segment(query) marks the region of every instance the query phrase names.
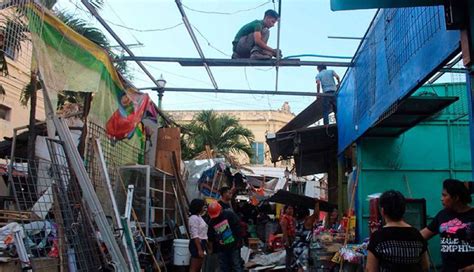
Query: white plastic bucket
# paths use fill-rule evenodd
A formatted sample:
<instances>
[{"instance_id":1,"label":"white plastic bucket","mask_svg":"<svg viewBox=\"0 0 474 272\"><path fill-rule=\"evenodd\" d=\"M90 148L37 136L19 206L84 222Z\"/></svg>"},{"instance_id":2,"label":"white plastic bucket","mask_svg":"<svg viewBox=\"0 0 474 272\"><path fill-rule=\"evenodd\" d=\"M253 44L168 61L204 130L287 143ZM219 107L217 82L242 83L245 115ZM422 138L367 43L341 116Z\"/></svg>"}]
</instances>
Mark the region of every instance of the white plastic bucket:
<instances>
[{"instance_id":1,"label":"white plastic bucket","mask_svg":"<svg viewBox=\"0 0 474 272\"><path fill-rule=\"evenodd\" d=\"M173 244L174 256L173 261L174 265L179 266L186 266L190 264L190 259L191 255L189 251L189 242L191 242L187 239L174 239Z\"/></svg>"}]
</instances>

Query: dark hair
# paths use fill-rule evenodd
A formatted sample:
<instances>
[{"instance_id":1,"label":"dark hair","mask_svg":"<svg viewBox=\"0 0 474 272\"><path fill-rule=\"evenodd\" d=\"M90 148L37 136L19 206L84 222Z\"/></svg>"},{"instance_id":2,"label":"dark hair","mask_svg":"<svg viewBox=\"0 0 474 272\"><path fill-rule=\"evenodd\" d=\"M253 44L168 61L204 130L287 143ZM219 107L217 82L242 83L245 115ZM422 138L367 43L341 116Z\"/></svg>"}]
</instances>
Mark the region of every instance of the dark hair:
<instances>
[{"instance_id":1,"label":"dark hair","mask_svg":"<svg viewBox=\"0 0 474 272\"><path fill-rule=\"evenodd\" d=\"M331 205L328 212L327 213L329 214L336 210L337 211L338 210L337 206L333 205Z\"/></svg>"},{"instance_id":2,"label":"dark hair","mask_svg":"<svg viewBox=\"0 0 474 272\"><path fill-rule=\"evenodd\" d=\"M231 188L227 186L224 186L220 188L219 191L220 195L222 195L226 193L231 190Z\"/></svg>"},{"instance_id":3,"label":"dark hair","mask_svg":"<svg viewBox=\"0 0 474 272\"><path fill-rule=\"evenodd\" d=\"M292 205L286 204L283 209L283 212L286 213L287 209L290 207L294 209L294 206Z\"/></svg>"},{"instance_id":4,"label":"dark hair","mask_svg":"<svg viewBox=\"0 0 474 272\"><path fill-rule=\"evenodd\" d=\"M198 215L202 210L205 205L206 204L204 200L200 199L193 199L190 204L189 207L189 211L191 215Z\"/></svg>"},{"instance_id":5,"label":"dark hair","mask_svg":"<svg viewBox=\"0 0 474 272\"><path fill-rule=\"evenodd\" d=\"M472 202L472 200L469 189L464 185L464 183L458 180L454 179L445 179L443 183L443 189L445 189L448 194L452 197L458 197L460 202L466 205L467 204Z\"/></svg>"},{"instance_id":6,"label":"dark hair","mask_svg":"<svg viewBox=\"0 0 474 272\"><path fill-rule=\"evenodd\" d=\"M296 212L296 218L300 220L305 219L306 217L310 215L310 213L309 209L301 207L297 207Z\"/></svg>"},{"instance_id":7,"label":"dark hair","mask_svg":"<svg viewBox=\"0 0 474 272\"><path fill-rule=\"evenodd\" d=\"M270 9L268 10L264 13L264 17L268 17L267 16L277 19L279 19L280 16L279 15L275 10Z\"/></svg>"},{"instance_id":8,"label":"dark hair","mask_svg":"<svg viewBox=\"0 0 474 272\"><path fill-rule=\"evenodd\" d=\"M318 64L317 69L321 71L322 70L328 69L327 68L327 66L325 65L319 65Z\"/></svg>"},{"instance_id":9,"label":"dark hair","mask_svg":"<svg viewBox=\"0 0 474 272\"><path fill-rule=\"evenodd\" d=\"M406 209L406 200L404 196L398 191L390 190L385 192L380 196L379 203L380 207L383 208L384 214L391 219L396 221L400 221L402 219Z\"/></svg>"}]
</instances>

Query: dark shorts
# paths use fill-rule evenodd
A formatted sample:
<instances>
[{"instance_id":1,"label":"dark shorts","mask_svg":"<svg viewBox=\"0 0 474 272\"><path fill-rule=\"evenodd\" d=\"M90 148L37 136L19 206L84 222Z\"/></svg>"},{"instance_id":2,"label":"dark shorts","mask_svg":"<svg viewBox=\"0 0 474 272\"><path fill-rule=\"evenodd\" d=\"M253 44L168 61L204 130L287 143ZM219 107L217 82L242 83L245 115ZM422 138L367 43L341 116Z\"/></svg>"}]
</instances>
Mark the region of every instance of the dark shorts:
<instances>
[{"instance_id":1,"label":"dark shorts","mask_svg":"<svg viewBox=\"0 0 474 272\"><path fill-rule=\"evenodd\" d=\"M192 258L200 258L197 247L196 246L194 239L191 239L189 245L189 250ZM206 253L207 249L207 244L206 240L201 240L201 246L202 248Z\"/></svg>"}]
</instances>

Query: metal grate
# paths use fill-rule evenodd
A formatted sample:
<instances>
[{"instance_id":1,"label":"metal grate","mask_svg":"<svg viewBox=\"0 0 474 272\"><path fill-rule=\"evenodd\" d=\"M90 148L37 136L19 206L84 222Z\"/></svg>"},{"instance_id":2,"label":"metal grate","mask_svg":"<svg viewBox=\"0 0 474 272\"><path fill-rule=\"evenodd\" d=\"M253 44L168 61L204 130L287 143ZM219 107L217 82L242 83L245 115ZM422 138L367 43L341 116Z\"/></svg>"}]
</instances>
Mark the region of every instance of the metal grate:
<instances>
[{"instance_id":1,"label":"metal grate","mask_svg":"<svg viewBox=\"0 0 474 272\"><path fill-rule=\"evenodd\" d=\"M468 92L466 84L466 74L452 73L450 74L451 80L450 88L447 89L451 91L445 95L450 96L456 96L460 99L452 105L445 110L456 117L454 118L461 118L466 116L466 118L469 113L468 103ZM462 68L464 67L462 63L458 62L455 66L455 68Z\"/></svg>"},{"instance_id":2,"label":"metal grate","mask_svg":"<svg viewBox=\"0 0 474 272\"><path fill-rule=\"evenodd\" d=\"M376 84L376 52L375 35L370 35L366 39L361 51L358 55L355 64L354 71L356 88L355 103L356 107L354 108L355 112L355 123L362 119L365 115L369 113L371 108L375 104Z\"/></svg>"},{"instance_id":3,"label":"metal grate","mask_svg":"<svg viewBox=\"0 0 474 272\"><path fill-rule=\"evenodd\" d=\"M25 240L26 249L29 255L33 257L31 265L34 269L42 269L57 270L61 267L83 271L97 271L102 267L106 257L104 253L100 251L98 242L89 212L83 204L80 187L70 168L63 151L63 143L57 140L48 139L47 144L53 161L30 161L16 158L10 164L16 171L9 171L9 180L17 205L18 210L30 215L20 218L26 235ZM44 260L36 265L35 258Z\"/></svg>"},{"instance_id":4,"label":"metal grate","mask_svg":"<svg viewBox=\"0 0 474 272\"><path fill-rule=\"evenodd\" d=\"M385 27L385 41L386 57L390 82L397 76L403 67L419 49L423 47L437 32L441 30L443 23L442 19L444 15L442 6L436 7L420 7L412 8L384 9L382 15L385 22L384 29Z\"/></svg>"},{"instance_id":5,"label":"metal grate","mask_svg":"<svg viewBox=\"0 0 474 272\"><path fill-rule=\"evenodd\" d=\"M87 141L85 155L85 166L106 215L112 218L115 217L112 206L107 187L101 173L100 164L97 160L96 154L93 147L95 139L99 139L102 147L104 158L106 162L111 184L115 192L123 190L119 177L118 168L119 166L128 165L143 164L144 150L133 146L124 141L114 141L107 137L106 130L93 122L89 122L87 128Z\"/></svg>"}]
</instances>

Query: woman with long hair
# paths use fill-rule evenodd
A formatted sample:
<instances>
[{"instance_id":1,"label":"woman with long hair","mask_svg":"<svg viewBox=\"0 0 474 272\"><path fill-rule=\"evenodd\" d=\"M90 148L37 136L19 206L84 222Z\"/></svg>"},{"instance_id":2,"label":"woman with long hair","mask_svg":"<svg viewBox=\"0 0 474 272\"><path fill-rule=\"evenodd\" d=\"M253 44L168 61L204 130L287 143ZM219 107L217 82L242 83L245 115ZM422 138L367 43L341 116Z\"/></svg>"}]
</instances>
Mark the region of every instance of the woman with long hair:
<instances>
[{"instance_id":1,"label":"woman with long hair","mask_svg":"<svg viewBox=\"0 0 474 272\"><path fill-rule=\"evenodd\" d=\"M324 219L324 228L328 230L332 229L333 230L338 230L340 226L340 225L338 221L339 217L338 213L338 209L336 207L332 207L330 211L331 212L328 212Z\"/></svg>"},{"instance_id":2,"label":"woman with long hair","mask_svg":"<svg viewBox=\"0 0 474 272\"><path fill-rule=\"evenodd\" d=\"M443 267L442 272L461 271L474 271L474 208L469 205L472 201L471 194L467 186L461 181L452 179L448 179L443 181L443 188L441 197L441 201L444 209L439 212L428 226L420 232L427 241L438 233L440 236L441 252Z\"/></svg>"},{"instance_id":3,"label":"woman with long hair","mask_svg":"<svg viewBox=\"0 0 474 272\"><path fill-rule=\"evenodd\" d=\"M297 218L296 231L295 238L293 244L293 255L294 261L292 265L292 268L299 272L308 271L309 269L309 254L310 240L312 236L312 231L315 224L319 219L319 204L317 201L313 213L314 214L310 215L310 210L306 208L297 208Z\"/></svg>"},{"instance_id":4,"label":"woman with long hair","mask_svg":"<svg viewBox=\"0 0 474 272\"><path fill-rule=\"evenodd\" d=\"M282 236L282 241L285 247L286 253L285 266L286 264L286 271L291 271L292 255L293 257L292 250L292 244L294 240L296 231L295 226L295 220L293 216L294 214L294 207L290 205L285 205L282 216L281 215L280 224L281 228L283 237Z\"/></svg>"},{"instance_id":5,"label":"woman with long hair","mask_svg":"<svg viewBox=\"0 0 474 272\"><path fill-rule=\"evenodd\" d=\"M191 255L190 272L199 272L202 266L207 246L208 232L208 226L203 219L202 216L205 212L206 204L204 200L200 199L193 199L189 206L189 211L191 215L189 218L189 232L191 240L189 244L189 248Z\"/></svg>"}]
</instances>

